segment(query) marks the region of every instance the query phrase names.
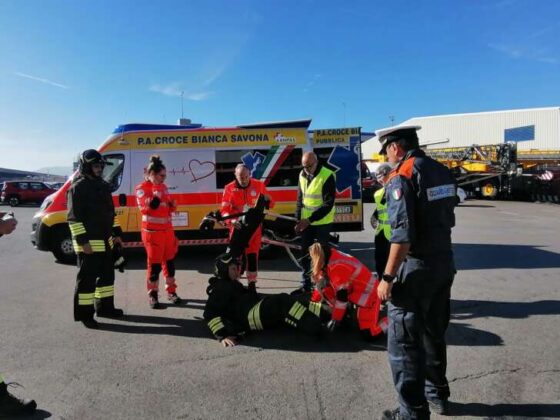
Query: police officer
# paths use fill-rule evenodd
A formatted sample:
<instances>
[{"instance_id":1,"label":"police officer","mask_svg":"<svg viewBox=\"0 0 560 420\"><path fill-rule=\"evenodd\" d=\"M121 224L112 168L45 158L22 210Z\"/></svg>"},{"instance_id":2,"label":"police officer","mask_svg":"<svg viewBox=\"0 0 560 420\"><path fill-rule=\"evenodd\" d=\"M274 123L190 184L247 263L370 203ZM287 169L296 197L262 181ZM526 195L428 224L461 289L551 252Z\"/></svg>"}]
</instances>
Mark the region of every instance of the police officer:
<instances>
[{"instance_id":1,"label":"police officer","mask_svg":"<svg viewBox=\"0 0 560 420\"><path fill-rule=\"evenodd\" d=\"M380 130L376 133L382 145L381 153L386 154L389 162L397 165L391 174L386 189L389 220L392 229L390 253L378 290L378 298L389 301L388 353L394 384L399 395L400 408L393 410L385 410L382 418L428 419L431 410L439 414L447 414L448 408L449 387L446 377L446 345L444 336L450 320L450 292L455 273L451 241L451 229L455 225L454 208L456 204L456 195L454 178L446 167L425 155L419 148L417 133L419 126L398 126Z\"/></svg>"},{"instance_id":2,"label":"police officer","mask_svg":"<svg viewBox=\"0 0 560 420\"><path fill-rule=\"evenodd\" d=\"M114 272L112 251L114 244L122 244L120 237L122 232L116 217L109 184L102 179L102 173L105 165L110 164L96 150L90 149L81 153L79 161L79 173L73 180L67 194L68 204L68 221L74 247L78 260L78 271L74 299L74 321L80 321L88 328L99 328L94 318L94 311L100 317L118 318L123 316L123 311L114 307Z\"/></svg>"},{"instance_id":3,"label":"police officer","mask_svg":"<svg viewBox=\"0 0 560 420\"><path fill-rule=\"evenodd\" d=\"M391 230L388 218L387 209L387 204L385 194L385 186L392 168L390 164L385 163L379 166L376 172L376 179L383 186L374 192L374 200L376 207L374 214L378 223L375 232L375 262L376 272L379 278L382 276L389 254L391 234Z\"/></svg>"},{"instance_id":4,"label":"police officer","mask_svg":"<svg viewBox=\"0 0 560 420\"><path fill-rule=\"evenodd\" d=\"M302 163L303 169L299 176L299 184L296 209L296 216L299 221L295 227L295 232L301 235L301 246L305 253L315 241L327 244L334 220L335 212L334 206L336 190L336 182L334 172L318 162L317 154L311 152L305 152L302 157ZM307 254L302 260L302 287L292 293L302 293L310 291L312 287L310 272L310 260Z\"/></svg>"}]
</instances>

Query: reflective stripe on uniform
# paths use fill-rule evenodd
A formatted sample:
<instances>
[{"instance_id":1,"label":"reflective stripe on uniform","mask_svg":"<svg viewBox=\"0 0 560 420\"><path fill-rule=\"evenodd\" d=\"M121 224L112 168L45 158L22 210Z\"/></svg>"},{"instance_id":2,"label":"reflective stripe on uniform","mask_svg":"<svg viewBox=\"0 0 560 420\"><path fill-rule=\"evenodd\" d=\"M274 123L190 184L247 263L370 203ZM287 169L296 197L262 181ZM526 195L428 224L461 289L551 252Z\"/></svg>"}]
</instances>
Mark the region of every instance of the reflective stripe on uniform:
<instances>
[{"instance_id":1,"label":"reflective stripe on uniform","mask_svg":"<svg viewBox=\"0 0 560 420\"><path fill-rule=\"evenodd\" d=\"M310 301L309 305L309 309L314 315L319 316L320 316L321 306L322 306L320 302L316 302Z\"/></svg>"},{"instance_id":2,"label":"reflective stripe on uniform","mask_svg":"<svg viewBox=\"0 0 560 420\"><path fill-rule=\"evenodd\" d=\"M292 306L289 312L289 315L293 317L296 320L300 320L306 310L306 309L303 305L298 302L295 302Z\"/></svg>"},{"instance_id":3,"label":"reflective stripe on uniform","mask_svg":"<svg viewBox=\"0 0 560 420\"><path fill-rule=\"evenodd\" d=\"M285 317L285 322L289 325L293 327L297 327L297 324L293 321L287 317L286 319Z\"/></svg>"},{"instance_id":4,"label":"reflective stripe on uniform","mask_svg":"<svg viewBox=\"0 0 560 420\"><path fill-rule=\"evenodd\" d=\"M78 293L78 305L82 306L93 305L94 303L94 293Z\"/></svg>"},{"instance_id":5,"label":"reflective stripe on uniform","mask_svg":"<svg viewBox=\"0 0 560 420\"><path fill-rule=\"evenodd\" d=\"M348 280L350 282L357 278L363 266L361 263L348 259L333 259L335 260L330 260L328 264L345 264L354 267L354 271L353 272L350 276ZM343 288L344 285L339 285L336 289L337 291Z\"/></svg>"},{"instance_id":6,"label":"reflective stripe on uniform","mask_svg":"<svg viewBox=\"0 0 560 420\"><path fill-rule=\"evenodd\" d=\"M208 322L208 325L214 335L215 334L221 329L226 327L225 326L222 321L221 317L215 317Z\"/></svg>"},{"instance_id":7,"label":"reflective stripe on uniform","mask_svg":"<svg viewBox=\"0 0 560 420\"><path fill-rule=\"evenodd\" d=\"M105 252L106 249L104 240L90 240L89 243L90 244L93 251L94 252ZM83 252L83 245L79 245L77 241L73 238L73 244L74 250L77 254L79 252Z\"/></svg>"},{"instance_id":8,"label":"reflective stripe on uniform","mask_svg":"<svg viewBox=\"0 0 560 420\"><path fill-rule=\"evenodd\" d=\"M114 217L113 227L120 227L120 223L117 216Z\"/></svg>"},{"instance_id":9,"label":"reflective stripe on uniform","mask_svg":"<svg viewBox=\"0 0 560 420\"><path fill-rule=\"evenodd\" d=\"M168 217L155 217L147 215L143 215L142 217L142 221L150 223L161 224L166 224L170 222L172 218Z\"/></svg>"},{"instance_id":10,"label":"reflective stripe on uniform","mask_svg":"<svg viewBox=\"0 0 560 420\"><path fill-rule=\"evenodd\" d=\"M98 299L110 297L114 296L114 285L110 285L112 286L97 287L95 291L95 298Z\"/></svg>"},{"instance_id":11,"label":"reflective stripe on uniform","mask_svg":"<svg viewBox=\"0 0 560 420\"><path fill-rule=\"evenodd\" d=\"M261 323L260 314L260 306L262 302L262 300L257 303L257 304L253 306L249 312L248 316L248 320L249 324L251 330L263 330L262 321Z\"/></svg>"},{"instance_id":12,"label":"reflective stripe on uniform","mask_svg":"<svg viewBox=\"0 0 560 420\"><path fill-rule=\"evenodd\" d=\"M358 306L363 306L366 304L369 297L374 288L376 277L372 274L364 290L357 303Z\"/></svg>"},{"instance_id":13,"label":"reflective stripe on uniform","mask_svg":"<svg viewBox=\"0 0 560 420\"><path fill-rule=\"evenodd\" d=\"M87 233L84 224L80 222L75 222L69 221L71 222L68 222L69 227L72 237L78 236L78 235Z\"/></svg>"}]
</instances>

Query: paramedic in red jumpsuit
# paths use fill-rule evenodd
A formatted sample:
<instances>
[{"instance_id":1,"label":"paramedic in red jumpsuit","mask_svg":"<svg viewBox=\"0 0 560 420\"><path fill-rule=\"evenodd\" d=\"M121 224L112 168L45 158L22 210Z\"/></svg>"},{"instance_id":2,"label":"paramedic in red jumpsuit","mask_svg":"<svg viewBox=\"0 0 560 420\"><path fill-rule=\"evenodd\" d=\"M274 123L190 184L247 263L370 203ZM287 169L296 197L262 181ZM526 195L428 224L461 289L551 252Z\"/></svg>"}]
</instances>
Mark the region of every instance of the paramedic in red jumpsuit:
<instances>
[{"instance_id":1,"label":"paramedic in red jumpsuit","mask_svg":"<svg viewBox=\"0 0 560 420\"><path fill-rule=\"evenodd\" d=\"M181 300L176 292L175 272L174 259L178 250L178 242L173 229L171 217L176 208L176 202L172 199L164 182L166 175L166 169L158 155L154 155L150 159L146 172L146 180L136 187L136 193L137 203L142 216L142 238L147 254L147 287L150 307L156 309L160 307L158 298L159 282L159 275L162 270L166 283L166 290L168 299L171 303L180 304Z\"/></svg>"},{"instance_id":2,"label":"paramedic in red jumpsuit","mask_svg":"<svg viewBox=\"0 0 560 420\"><path fill-rule=\"evenodd\" d=\"M312 279L316 285L311 298L312 302L326 301L332 309L331 321L327 325L328 329L332 330L343 320L349 303L357 305L357 314L358 326L363 335L369 337L377 336L386 330L387 321L386 316L379 321L379 316L381 301L376 294L379 281L376 274L372 272L358 260L352 256L316 242L309 249L312 271Z\"/></svg>"},{"instance_id":3,"label":"paramedic in red jumpsuit","mask_svg":"<svg viewBox=\"0 0 560 420\"><path fill-rule=\"evenodd\" d=\"M254 206L260 194L264 194L270 202L269 207L271 209L274 205L266 188L264 183L258 180L251 178L249 169L244 164L238 164L235 169L235 180L226 185L224 191L222 200L221 213L224 216L243 212ZM249 288L255 291L258 272L258 256L261 245L262 233L262 226L259 227L251 238L245 251L246 267L246 272ZM234 229L240 229L240 222L235 219L229 219L226 222L230 231L229 237L231 238Z\"/></svg>"}]
</instances>

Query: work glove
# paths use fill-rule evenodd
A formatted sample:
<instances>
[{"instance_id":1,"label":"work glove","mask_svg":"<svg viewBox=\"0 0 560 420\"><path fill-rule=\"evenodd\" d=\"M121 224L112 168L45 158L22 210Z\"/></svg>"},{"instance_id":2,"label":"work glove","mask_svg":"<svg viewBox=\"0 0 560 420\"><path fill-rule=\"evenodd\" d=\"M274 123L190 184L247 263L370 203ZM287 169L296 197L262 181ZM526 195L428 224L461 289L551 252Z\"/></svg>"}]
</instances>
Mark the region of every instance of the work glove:
<instances>
[{"instance_id":1,"label":"work glove","mask_svg":"<svg viewBox=\"0 0 560 420\"><path fill-rule=\"evenodd\" d=\"M161 201L158 196L154 196L151 200L149 205L151 209L155 209L154 210L158 208L161 202Z\"/></svg>"}]
</instances>

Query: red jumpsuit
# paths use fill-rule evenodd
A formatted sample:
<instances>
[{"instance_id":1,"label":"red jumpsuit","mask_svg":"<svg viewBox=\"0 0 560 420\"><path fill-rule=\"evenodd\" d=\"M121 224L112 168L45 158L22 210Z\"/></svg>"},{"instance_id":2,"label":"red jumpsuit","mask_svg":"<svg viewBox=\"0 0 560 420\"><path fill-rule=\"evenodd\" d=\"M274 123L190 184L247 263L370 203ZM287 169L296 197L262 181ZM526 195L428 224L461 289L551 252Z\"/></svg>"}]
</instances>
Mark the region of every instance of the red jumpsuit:
<instances>
[{"instance_id":1,"label":"red jumpsuit","mask_svg":"<svg viewBox=\"0 0 560 420\"><path fill-rule=\"evenodd\" d=\"M321 290L315 289L310 300L318 303L323 299L328 303L332 310L332 320L339 322L343 319L349 302L354 304L358 307L357 312L358 325L360 330L369 330L372 336L378 335L386 329L387 322L385 317L379 322L379 314L381 302L377 296L377 289L379 282L377 276L358 260L354 257L332 248L325 271L328 282Z\"/></svg>"},{"instance_id":2,"label":"red jumpsuit","mask_svg":"<svg viewBox=\"0 0 560 420\"><path fill-rule=\"evenodd\" d=\"M138 206L142 215L142 238L147 254L147 288L149 293L153 290L158 290L159 284L159 270L163 269L163 274L166 280L166 290L168 294L176 293L175 272L173 261L178 251L178 242L174 232L171 220L171 216L175 209L171 197L165 184L156 185L147 180L136 186L136 196ZM159 205L155 210L149 206L154 197L158 197L160 201Z\"/></svg>"},{"instance_id":3,"label":"red jumpsuit","mask_svg":"<svg viewBox=\"0 0 560 420\"><path fill-rule=\"evenodd\" d=\"M226 185L223 194L221 210L222 215L241 213L254 206L260 194L268 194L264 183L258 180L251 178L248 186L244 188L235 180ZM256 282L258 271L258 256L261 245L262 233L262 226L259 227L250 239L248 246L245 251L245 255L248 263L247 268L247 276L248 282ZM235 219L228 219L226 222L229 228L231 237L233 232ZM269 207L272 208L275 204L271 201Z\"/></svg>"}]
</instances>

